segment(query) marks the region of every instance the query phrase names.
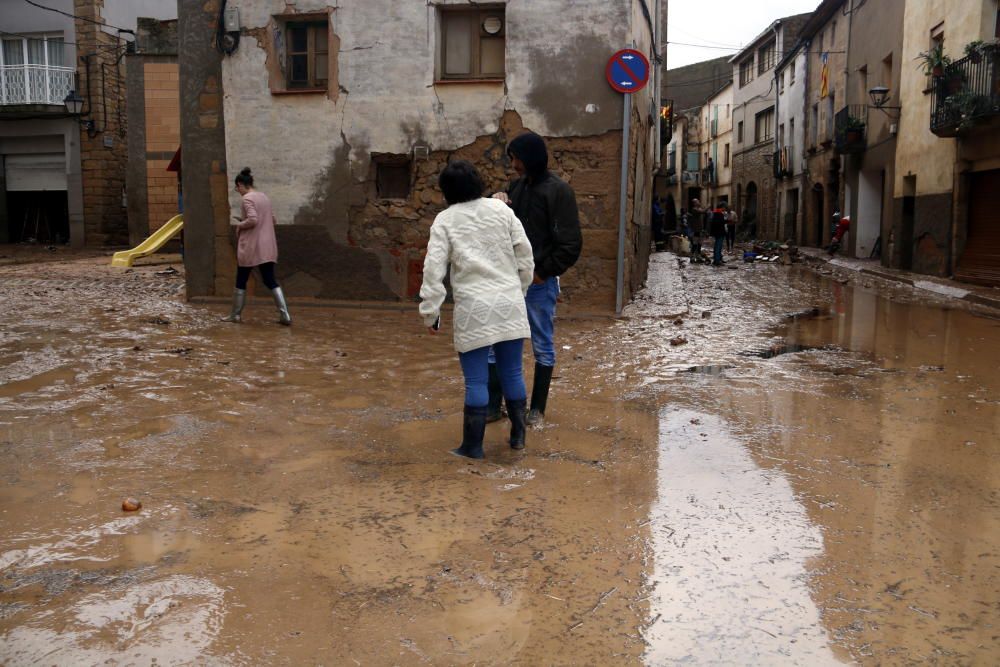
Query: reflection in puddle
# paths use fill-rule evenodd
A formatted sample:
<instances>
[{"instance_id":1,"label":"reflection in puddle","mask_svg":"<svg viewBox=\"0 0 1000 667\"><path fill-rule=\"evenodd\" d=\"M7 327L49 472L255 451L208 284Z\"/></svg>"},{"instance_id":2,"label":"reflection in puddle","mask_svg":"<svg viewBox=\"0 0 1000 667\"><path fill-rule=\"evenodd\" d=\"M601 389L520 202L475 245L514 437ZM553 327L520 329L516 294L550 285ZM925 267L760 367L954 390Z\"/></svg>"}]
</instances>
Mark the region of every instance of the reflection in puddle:
<instances>
[{"instance_id":1,"label":"reflection in puddle","mask_svg":"<svg viewBox=\"0 0 1000 667\"><path fill-rule=\"evenodd\" d=\"M43 626L37 627L29 620L0 636L0 651L5 665L62 664L106 664L109 656L117 656L131 664L188 664L194 662L205 664L221 664L219 659L207 659L206 653L222 626L224 591L206 579L185 575L174 575L161 580L141 583L123 590L94 593L85 597L67 610L58 612L61 623L55 624L47 617ZM61 626L59 631L49 629L53 625Z\"/></svg>"},{"instance_id":2,"label":"reflection in puddle","mask_svg":"<svg viewBox=\"0 0 1000 667\"><path fill-rule=\"evenodd\" d=\"M701 664L772 664L778 661L811 665L837 664L820 623L820 614L807 585L807 560L822 552L822 537L782 474L759 468L739 441L728 433L726 423L716 416L684 410L669 410L661 416L659 468L659 497L653 508L651 524L655 563L650 613L653 620L645 635L651 646L645 658L650 665L677 661Z\"/></svg>"}]
</instances>

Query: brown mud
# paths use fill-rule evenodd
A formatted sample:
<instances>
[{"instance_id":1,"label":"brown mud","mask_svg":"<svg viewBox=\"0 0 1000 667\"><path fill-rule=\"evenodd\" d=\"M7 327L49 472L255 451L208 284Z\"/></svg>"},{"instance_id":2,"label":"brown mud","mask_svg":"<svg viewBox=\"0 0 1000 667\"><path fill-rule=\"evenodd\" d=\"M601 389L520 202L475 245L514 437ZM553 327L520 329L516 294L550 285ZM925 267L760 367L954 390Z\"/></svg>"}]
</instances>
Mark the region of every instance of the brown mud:
<instances>
[{"instance_id":1,"label":"brown mud","mask_svg":"<svg viewBox=\"0 0 1000 667\"><path fill-rule=\"evenodd\" d=\"M558 323L560 354L547 425L531 432L523 455L505 446L503 424L489 426L483 464L447 456L461 429L461 379L448 334L429 338L414 313L299 308L292 328L277 327L270 301L252 300L242 326L217 323L223 308L182 304L182 277L148 265L123 274L90 260L0 267L0 616L0 662L7 664L303 664L901 663L990 664L1000 660L997 479L1000 322L896 288L845 286L793 267L741 265L735 270L687 266L664 253L653 257L649 287L622 321L566 318ZM138 513L120 510L129 495L143 501Z\"/></svg>"}]
</instances>

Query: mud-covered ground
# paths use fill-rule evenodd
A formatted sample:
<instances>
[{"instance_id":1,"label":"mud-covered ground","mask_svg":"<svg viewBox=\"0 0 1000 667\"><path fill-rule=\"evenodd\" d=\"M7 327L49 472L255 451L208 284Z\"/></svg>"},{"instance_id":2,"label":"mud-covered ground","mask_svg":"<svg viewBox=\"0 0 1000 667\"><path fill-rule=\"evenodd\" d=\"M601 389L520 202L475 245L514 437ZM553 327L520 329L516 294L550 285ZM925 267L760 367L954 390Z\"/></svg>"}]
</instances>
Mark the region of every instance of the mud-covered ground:
<instances>
[{"instance_id":1,"label":"mud-covered ground","mask_svg":"<svg viewBox=\"0 0 1000 667\"><path fill-rule=\"evenodd\" d=\"M775 265L688 266L667 253L653 256L649 286L622 320L582 317L559 320L559 364L546 426L530 432L526 452L515 454L503 442L503 424L488 427L486 463L451 458L461 425L461 379L448 336L427 337L414 312L293 307L294 327L278 327L270 302L255 300L239 326L216 322L224 308L183 304L182 277L161 264L123 272L106 267L107 258L0 266L0 664L25 664L654 664L996 664L1000 659L1000 530L997 491L1000 420L1000 320L894 287ZM142 499L139 513L121 511L126 496Z\"/></svg>"}]
</instances>

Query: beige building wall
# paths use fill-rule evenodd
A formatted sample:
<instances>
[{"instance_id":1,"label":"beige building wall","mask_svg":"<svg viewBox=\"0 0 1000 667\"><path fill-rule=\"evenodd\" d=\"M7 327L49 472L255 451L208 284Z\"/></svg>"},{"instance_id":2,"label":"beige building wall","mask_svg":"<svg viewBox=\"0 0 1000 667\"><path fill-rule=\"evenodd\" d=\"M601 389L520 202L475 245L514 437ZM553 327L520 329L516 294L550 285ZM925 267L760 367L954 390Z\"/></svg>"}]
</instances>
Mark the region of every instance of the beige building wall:
<instances>
[{"instance_id":1,"label":"beige building wall","mask_svg":"<svg viewBox=\"0 0 1000 667\"><path fill-rule=\"evenodd\" d=\"M732 128L733 108L733 85L729 84L708 99L700 111L699 146L702 161L704 193L702 200L705 205L715 205L724 200L732 202L731 192L733 144ZM715 172L714 179L710 181L704 171L708 164L708 157L713 159Z\"/></svg>"}]
</instances>

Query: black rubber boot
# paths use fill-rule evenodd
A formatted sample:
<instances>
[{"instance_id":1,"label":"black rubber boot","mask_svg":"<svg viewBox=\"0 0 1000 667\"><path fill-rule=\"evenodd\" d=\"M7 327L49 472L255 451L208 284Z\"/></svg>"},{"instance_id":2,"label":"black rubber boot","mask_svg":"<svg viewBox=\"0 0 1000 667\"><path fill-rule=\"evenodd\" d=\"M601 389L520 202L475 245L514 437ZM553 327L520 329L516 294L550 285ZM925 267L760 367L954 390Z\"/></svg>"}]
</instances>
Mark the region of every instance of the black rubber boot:
<instances>
[{"instance_id":1,"label":"black rubber boot","mask_svg":"<svg viewBox=\"0 0 1000 667\"><path fill-rule=\"evenodd\" d=\"M530 408L526 418L526 423L532 425L541 423L544 417L551 380L554 368L536 363L534 377Z\"/></svg>"},{"instance_id":2,"label":"black rubber boot","mask_svg":"<svg viewBox=\"0 0 1000 667\"><path fill-rule=\"evenodd\" d=\"M464 409L463 428L463 440L461 446L450 452L456 455L476 459L484 459L483 445L486 423L487 406L475 407L466 405Z\"/></svg>"},{"instance_id":3,"label":"black rubber boot","mask_svg":"<svg viewBox=\"0 0 1000 667\"><path fill-rule=\"evenodd\" d=\"M491 362L488 366L488 381L489 401L486 422L491 423L501 420L503 416L501 408L503 398L501 385L498 372L495 364Z\"/></svg>"},{"instance_id":4,"label":"black rubber boot","mask_svg":"<svg viewBox=\"0 0 1000 667\"><path fill-rule=\"evenodd\" d=\"M519 450L524 449L525 445L526 417L527 401L523 399L517 401L507 400L508 415L511 422L510 438L509 443L512 449Z\"/></svg>"}]
</instances>

